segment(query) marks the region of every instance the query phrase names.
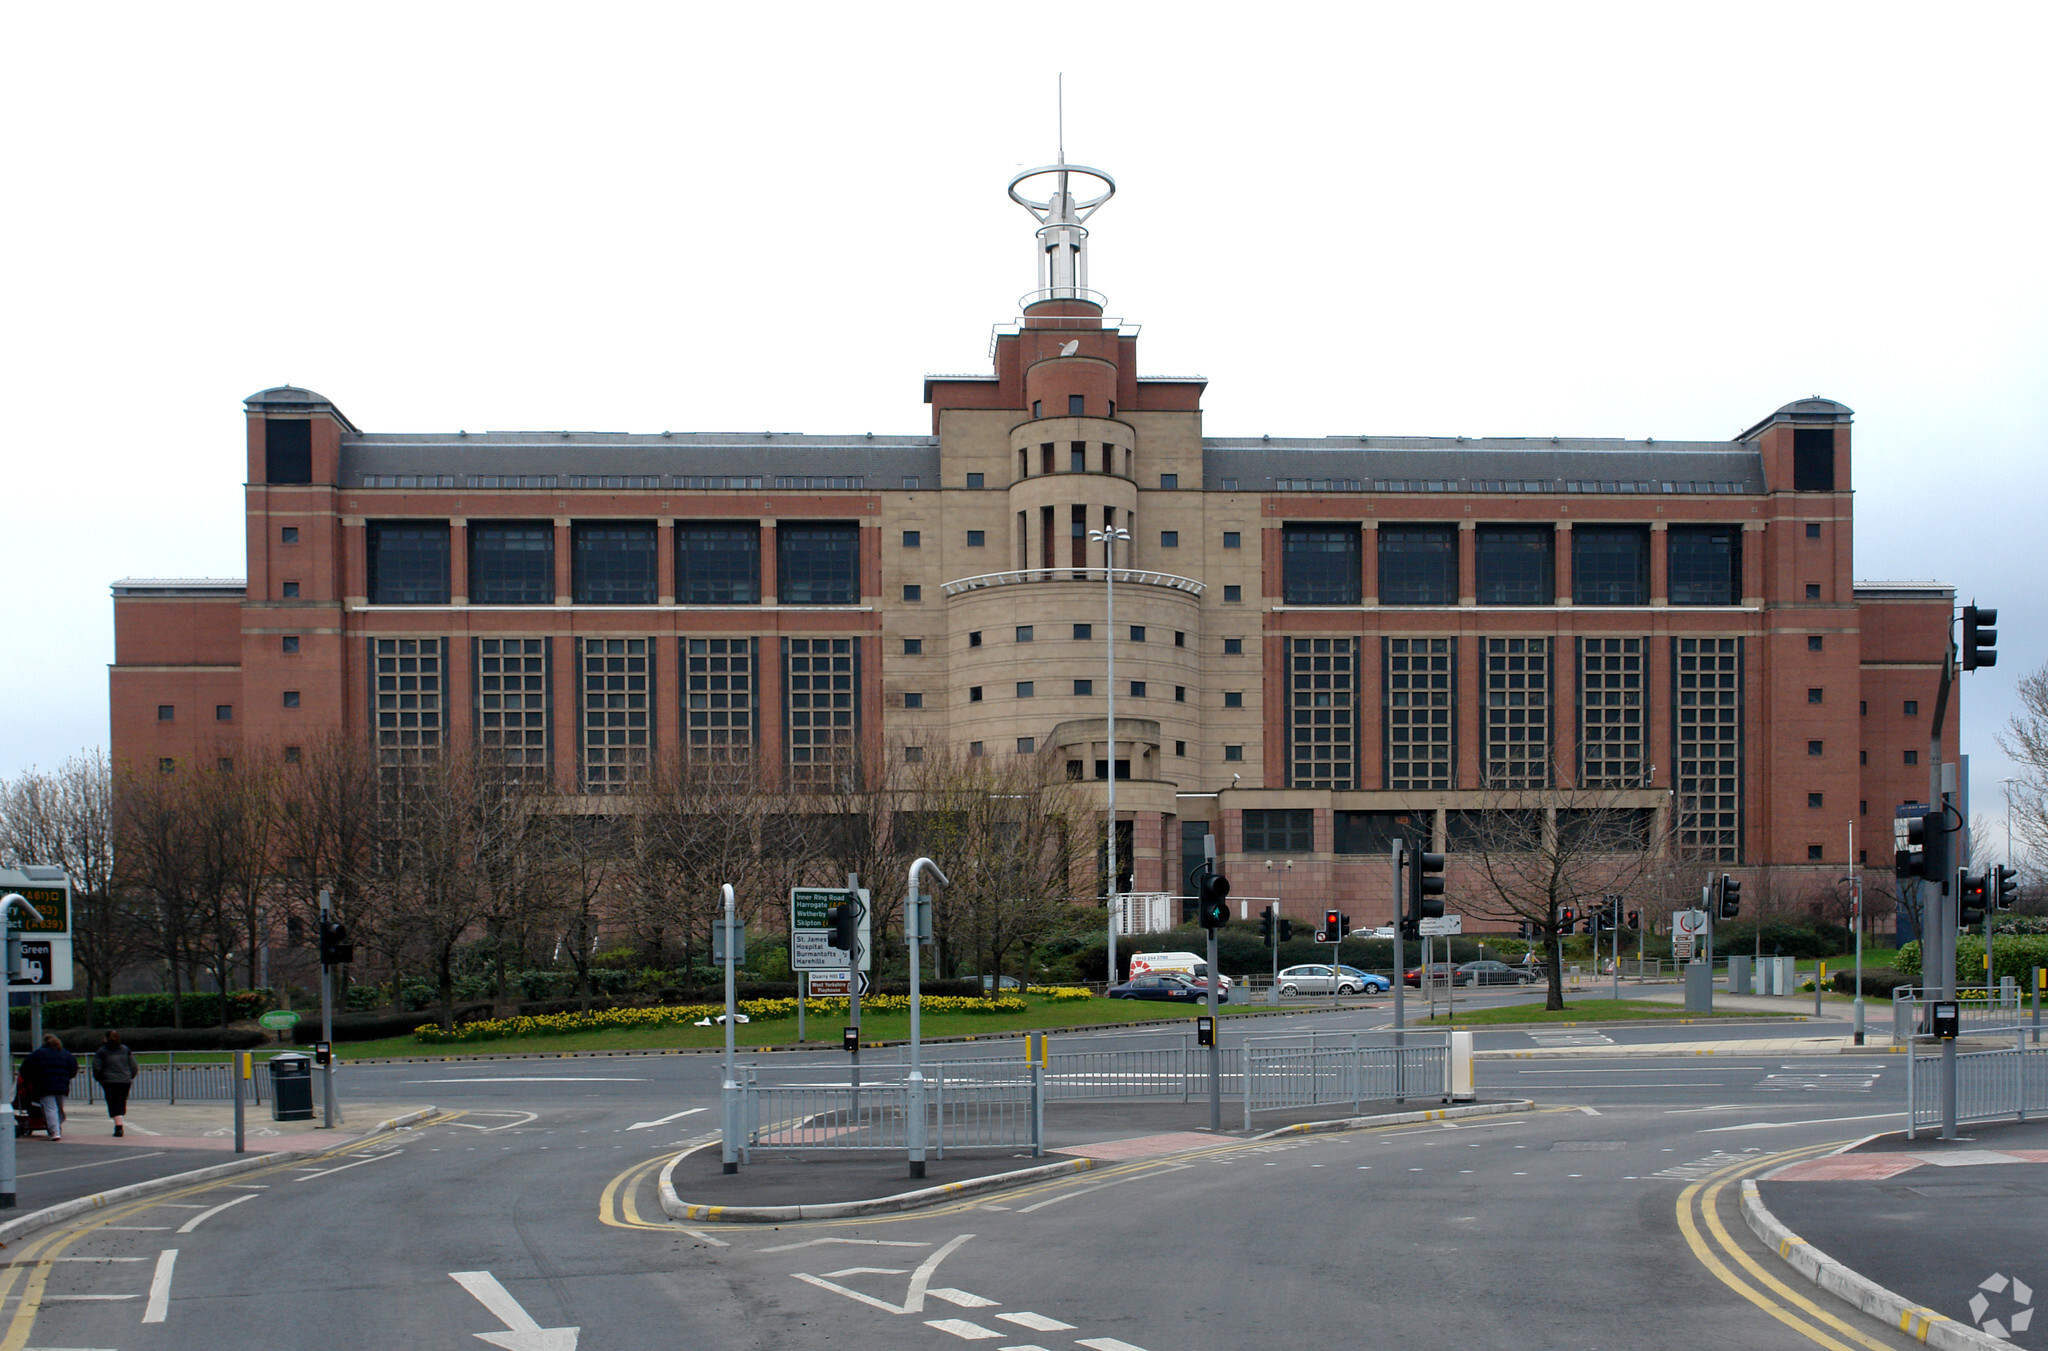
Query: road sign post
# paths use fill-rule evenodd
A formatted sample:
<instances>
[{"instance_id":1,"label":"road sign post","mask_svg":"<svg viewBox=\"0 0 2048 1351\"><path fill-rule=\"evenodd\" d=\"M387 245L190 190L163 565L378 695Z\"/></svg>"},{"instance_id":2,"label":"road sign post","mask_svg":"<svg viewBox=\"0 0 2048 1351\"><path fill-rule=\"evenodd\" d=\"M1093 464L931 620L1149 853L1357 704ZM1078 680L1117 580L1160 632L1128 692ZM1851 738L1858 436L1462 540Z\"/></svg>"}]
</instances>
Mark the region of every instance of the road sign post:
<instances>
[{"instance_id":1,"label":"road sign post","mask_svg":"<svg viewBox=\"0 0 2048 1351\"><path fill-rule=\"evenodd\" d=\"M722 904L718 922L724 939L723 946L725 991L724 1046L722 1097L723 1117L722 1142L722 1171L727 1174L737 1173L740 1126L740 1099L735 1067L736 995L736 961L739 944L735 926L736 899L733 885L722 884Z\"/></svg>"},{"instance_id":2,"label":"road sign post","mask_svg":"<svg viewBox=\"0 0 2048 1351\"><path fill-rule=\"evenodd\" d=\"M0 1128L0 1209L13 1209L17 1203L15 1114L10 1106L4 1128ZM11 1086L14 1078L9 985L13 955L10 950L0 955L0 1016L8 1019L4 1035L0 1037L0 1073L4 1073L4 1081ZM0 898L0 914L5 914L7 927L12 928L17 908L26 919L41 922L44 918L19 892L11 892Z\"/></svg>"},{"instance_id":3,"label":"road sign post","mask_svg":"<svg viewBox=\"0 0 2048 1351\"><path fill-rule=\"evenodd\" d=\"M910 865L907 877L904 917L904 926L909 962L910 1036L910 1062L906 1096L909 1177L922 1179L926 1171L925 1149L926 1117L925 1084L921 1069L920 1020L921 945L930 939L932 931L930 898L918 890L920 872L929 872L941 887L949 885L947 877L929 857L920 857ZM1112 745L1112 779L1114 771L1114 749Z\"/></svg>"}]
</instances>

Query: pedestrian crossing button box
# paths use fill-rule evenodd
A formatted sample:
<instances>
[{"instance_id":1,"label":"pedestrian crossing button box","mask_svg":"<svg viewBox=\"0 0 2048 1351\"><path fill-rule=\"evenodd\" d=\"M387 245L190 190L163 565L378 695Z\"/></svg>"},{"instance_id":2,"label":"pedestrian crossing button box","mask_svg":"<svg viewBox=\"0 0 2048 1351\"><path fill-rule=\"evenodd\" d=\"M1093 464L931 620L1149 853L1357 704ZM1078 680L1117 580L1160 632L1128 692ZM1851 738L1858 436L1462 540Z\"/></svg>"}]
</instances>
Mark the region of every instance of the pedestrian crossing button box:
<instances>
[{"instance_id":1,"label":"pedestrian crossing button box","mask_svg":"<svg viewBox=\"0 0 2048 1351\"><path fill-rule=\"evenodd\" d=\"M1959 1034L1959 1004L1952 1002L1938 1002L1932 1005L1932 1026L1934 1038L1941 1040L1955 1040Z\"/></svg>"}]
</instances>

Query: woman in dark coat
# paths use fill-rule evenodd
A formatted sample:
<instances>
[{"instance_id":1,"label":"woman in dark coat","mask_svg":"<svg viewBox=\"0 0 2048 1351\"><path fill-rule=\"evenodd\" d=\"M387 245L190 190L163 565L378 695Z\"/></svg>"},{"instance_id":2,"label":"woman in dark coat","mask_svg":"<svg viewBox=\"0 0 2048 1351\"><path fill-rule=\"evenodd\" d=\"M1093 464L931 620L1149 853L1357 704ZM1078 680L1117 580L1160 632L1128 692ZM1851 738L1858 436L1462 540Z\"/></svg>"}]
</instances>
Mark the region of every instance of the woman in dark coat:
<instances>
[{"instance_id":1,"label":"woman in dark coat","mask_svg":"<svg viewBox=\"0 0 2048 1351\"><path fill-rule=\"evenodd\" d=\"M22 1073L30 1095L39 1099L49 1137L53 1141L62 1139L63 1102L78 1068L76 1059L62 1047L60 1039L53 1034L45 1034L42 1045L23 1060Z\"/></svg>"},{"instance_id":2,"label":"woman in dark coat","mask_svg":"<svg viewBox=\"0 0 2048 1351\"><path fill-rule=\"evenodd\" d=\"M131 1051L121 1040L118 1031L108 1030L102 1045L95 1050L93 1060L93 1074L105 1097L108 1114L113 1122L113 1136L123 1136L126 1105L131 1087L137 1076L137 1067Z\"/></svg>"}]
</instances>

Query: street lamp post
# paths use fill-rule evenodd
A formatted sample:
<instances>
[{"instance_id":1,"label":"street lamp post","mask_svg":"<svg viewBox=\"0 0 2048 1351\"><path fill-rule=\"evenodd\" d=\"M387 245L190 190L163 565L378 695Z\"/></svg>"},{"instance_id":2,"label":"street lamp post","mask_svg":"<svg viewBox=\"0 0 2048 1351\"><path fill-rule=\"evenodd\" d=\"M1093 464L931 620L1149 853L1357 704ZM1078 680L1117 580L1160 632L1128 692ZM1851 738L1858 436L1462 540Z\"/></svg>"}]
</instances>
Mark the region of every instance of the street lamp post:
<instances>
[{"instance_id":1,"label":"street lamp post","mask_svg":"<svg viewBox=\"0 0 2048 1351\"><path fill-rule=\"evenodd\" d=\"M1853 1005L1853 1044L1860 1046L1865 1044L1865 1010L1862 975L1863 967L1863 882L1861 870L1856 864L1855 823L1852 818L1849 825L1849 858L1852 871L1850 877L1843 879L1851 885L1853 901L1852 922L1855 932L1855 993ZM1818 992L1819 980L1816 976L1816 987Z\"/></svg>"},{"instance_id":2,"label":"street lamp post","mask_svg":"<svg viewBox=\"0 0 2048 1351\"><path fill-rule=\"evenodd\" d=\"M40 923L43 917L34 906L18 893L8 893L0 901L0 1012L9 1008L8 987L12 964L11 942L5 942L5 917L17 906L34 922ZM14 1115L10 1110L5 1126L0 1128L0 1210L16 1207L17 1189L16 1166L16 1135ZM14 1076L10 1014L9 1027L0 1038L0 1067L4 1067L4 1080L11 1086Z\"/></svg>"},{"instance_id":3,"label":"street lamp post","mask_svg":"<svg viewBox=\"0 0 2048 1351\"><path fill-rule=\"evenodd\" d=\"M1089 531L1088 539L1101 542L1104 548L1106 593L1107 777L1107 867L1106 895L1108 910L1107 983L1116 984L1117 941L1119 916L1118 899L1116 787L1117 781L1116 742L1114 580L1114 546L1116 541L1132 539L1129 529L1110 525Z\"/></svg>"}]
</instances>

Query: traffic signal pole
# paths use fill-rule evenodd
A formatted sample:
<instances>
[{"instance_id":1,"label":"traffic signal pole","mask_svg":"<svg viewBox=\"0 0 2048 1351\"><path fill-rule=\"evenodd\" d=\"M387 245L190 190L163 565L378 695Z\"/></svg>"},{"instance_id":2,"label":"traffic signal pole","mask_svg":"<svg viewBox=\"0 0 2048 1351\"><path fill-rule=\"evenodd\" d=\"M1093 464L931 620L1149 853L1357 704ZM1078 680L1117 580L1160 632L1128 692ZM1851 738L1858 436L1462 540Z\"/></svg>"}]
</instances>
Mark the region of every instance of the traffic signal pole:
<instances>
[{"instance_id":1,"label":"traffic signal pole","mask_svg":"<svg viewBox=\"0 0 2048 1351\"><path fill-rule=\"evenodd\" d=\"M332 1045L333 966L323 961L321 968L321 1015L322 1021L321 1044L329 1048L326 1061L321 1067L323 1083L323 1113L321 1129L330 1129L343 1124L334 1091ZM332 919L332 899L330 890L323 888L318 895L321 932Z\"/></svg>"},{"instance_id":2,"label":"traffic signal pole","mask_svg":"<svg viewBox=\"0 0 2048 1351\"><path fill-rule=\"evenodd\" d=\"M1403 933L1406 921L1406 892L1403 884L1404 840L1397 836L1391 843L1393 914L1393 947L1394 1041L1397 1049L1405 1044L1405 970ZM1397 1050L1396 1061L1397 1070L1396 1103L1405 1101L1402 1070L1406 1059Z\"/></svg>"},{"instance_id":3,"label":"traffic signal pole","mask_svg":"<svg viewBox=\"0 0 2048 1351\"><path fill-rule=\"evenodd\" d=\"M1210 895L1212 884L1208 879L1215 877L1216 845L1214 834L1204 835L1204 857L1207 874L1203 883L1200 903L1207 938L1206 951L1208 976L1205 982L1207 1011L1211 1030L1208 1050L1210 1131L1220 1132L1221 1104L1220 1073L1220 1028L1217 1021L1219 988L1221 981L1218 947L1218 923L1211 922L1219 917L1211 913ZM1277 903L1275 903L1275 959L1277 964L1278 937L1277 928ZM1228 889L1227 882L1221 890L1227 899ZM1111 772L1113 777L1114 764L1112 759Z\"/></svg>"}]
</instances>

